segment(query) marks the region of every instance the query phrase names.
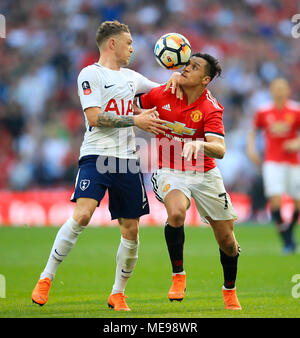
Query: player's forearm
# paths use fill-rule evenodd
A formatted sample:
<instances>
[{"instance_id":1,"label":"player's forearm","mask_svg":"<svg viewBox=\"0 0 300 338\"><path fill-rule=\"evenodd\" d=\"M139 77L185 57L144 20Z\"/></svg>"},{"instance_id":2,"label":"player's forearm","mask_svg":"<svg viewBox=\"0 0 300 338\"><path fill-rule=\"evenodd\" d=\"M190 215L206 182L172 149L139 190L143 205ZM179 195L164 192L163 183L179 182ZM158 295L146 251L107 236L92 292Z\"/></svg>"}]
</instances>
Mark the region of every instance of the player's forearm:
<instances>
[{"instance_id":1,"label":"player's forearm","mask_svg":"<svg viewBox=\"0 0 300 338\"><path fill-rule=\"evenodd\" d=\"M246 147L248 155L250 153L256 152L255 151L256 149L255 148L256 132L255 130L251 130L248 135L247 142L247 147Z\"/></svg>"},{"instance_id":2,"label":"player's forearm","mask_svg":"<svg viewBox=\"0 0 300 338\"><path fill-rule=\"evenodd\" d=\"M300 137L296 138L294 142L295 142L295 147L296 151L300 151Z\"/></svg>"},{"instance_id":3,"label":"player's forearm","mask_svg":"<svg viewBox=\"0 0 300 338\"><path fill-rule=\"evenodd\" d=\"M121 128L134 126L134 117L132 116L120 116L109 112L105 112L103 113L99 113L97 116L96 126L99 127L104 127Z\"/></svg>"},{"instance_id":4,"label":"player's forearm","mask_svg":"<svg viewBox=\"0 0 300 338\"><path fill-rule=\"evenodd\" d=\"M197 158L198 154L204 153L207 157L222 159L224 156L226 147L223 139L219 139L215 140L208 140L204 141L200 140L196 141L188 142L185 144L183 149L182 156L186 157L189 161L192 157ZM212 138L211 135L210 138Z\"/></svg>"},{"instance_id":5,"label":"player's forearm","mask_svg":"<svg viewBox=\"0 0 300 338\"><path fill-rule=\"evenodd\" d=\"M205 155L212 158L222 159L224 157L226 149L225 150L225 145L215 142L203 142L204 152Z\"/></svg>"},{"instance_id":6,"label":"player's forearm","mask_svg":"<svg viewBox=\"0 0 300 338\"><path fill-rule=\"evenodd\" d=\"M248 156L252 162L258 166L260 165L261 160L256 148L256 135L257 133L255 129L253 129L249 132L248 136L247 141L246 151Z\"/></svg>"}]
</instances>

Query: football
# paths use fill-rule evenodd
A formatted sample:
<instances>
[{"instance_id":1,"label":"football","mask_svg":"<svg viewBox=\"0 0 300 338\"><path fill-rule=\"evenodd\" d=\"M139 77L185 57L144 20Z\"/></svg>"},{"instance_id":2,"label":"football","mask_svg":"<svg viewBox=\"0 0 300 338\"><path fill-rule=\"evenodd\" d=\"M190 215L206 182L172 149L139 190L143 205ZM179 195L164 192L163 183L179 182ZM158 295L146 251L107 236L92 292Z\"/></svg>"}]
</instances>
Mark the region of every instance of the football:
<instances>
[{"instance_id":1,"label":"football","mask_svg":"<svg viewBox=\"0 0 300 338\"><path fill-rule=\"evenodd\" d=\"M160 66L171 70L180 68L184 66L188 62L191 55L191 47L189 42L186 37L180 34L176 33L169 33L164 35L159 38L155 45L154 51L155 57Z\"/></svg>"}]
</instances>

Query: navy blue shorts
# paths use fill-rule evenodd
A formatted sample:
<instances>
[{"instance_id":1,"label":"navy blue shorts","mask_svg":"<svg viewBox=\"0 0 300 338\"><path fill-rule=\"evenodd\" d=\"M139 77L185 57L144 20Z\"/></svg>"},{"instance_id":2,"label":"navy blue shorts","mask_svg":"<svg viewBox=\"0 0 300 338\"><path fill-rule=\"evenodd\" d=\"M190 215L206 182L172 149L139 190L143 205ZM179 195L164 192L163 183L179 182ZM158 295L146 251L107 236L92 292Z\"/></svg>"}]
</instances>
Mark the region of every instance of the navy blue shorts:
<instances>
[{"instance_id":1,"label":"navy blue shorts","mask_svg":"<svg viewBox=\"0 0 300 338\"><path fill-rule=\"evenodd\" d=\"M97 200L99 205L105 194L108 189L109 203L109 208L111 215L111 219L124 218L136 218L149 213L149 205L144 185L143 176L140 170L139 162L136 160L94 155L83 156L79 161L79 169L76 180L75 186L75 190L71 198L71 202L75 202L79 198L91 198Z\"/></svg>"}]
</instances>

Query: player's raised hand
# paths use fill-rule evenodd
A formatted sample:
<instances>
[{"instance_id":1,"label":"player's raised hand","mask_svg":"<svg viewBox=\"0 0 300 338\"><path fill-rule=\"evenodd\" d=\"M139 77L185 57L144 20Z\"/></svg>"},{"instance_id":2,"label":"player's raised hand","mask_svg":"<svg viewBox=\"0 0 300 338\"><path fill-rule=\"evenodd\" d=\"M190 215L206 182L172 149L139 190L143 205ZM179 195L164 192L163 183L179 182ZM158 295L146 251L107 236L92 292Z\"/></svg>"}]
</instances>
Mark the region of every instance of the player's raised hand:
<instances>
[{"instance_id":1,"label":"player's raised hand","mask_svg":"<svg viewBox=\"0 0 300 338\"><path fill-rule=\"evenodd\" d=\"M160 134L165 134L165 131L169 129L164 125L167 121L159 119L159 115L157 111L156 112L156 107L152 107L154 108L144 110L140 115L134 116L134 125L145 131L153 133L157 135L157 134L162 133Z\"/></svg>"},{"instance_id":2,"label":"player's raised hand","mask_svg":"<svg viewBox=\"0 0 300 338\"><path fill-rule=\"evenodd\" d=\"M184 144L183 150L182 152L182 156L186 158L188 161L192 159L193 155L195 159L197 158L199 151L203 151L203 142L201 141L192 141Z\"/></svg>"},{"instance_id":3,"label":"player's raised hand","mask_svg":"<svg viewBox=\"0 0 300 338\"><path fill-rule=\"evenodd\" d=\"M176 94L176 97L182 100L183 98L183 92L179 84L181 73L177 72L173 72L170 78L167 83L164 91L166 91L170 89L171 87L171 92L172 94Z\"/></svg>"}]
</instances>

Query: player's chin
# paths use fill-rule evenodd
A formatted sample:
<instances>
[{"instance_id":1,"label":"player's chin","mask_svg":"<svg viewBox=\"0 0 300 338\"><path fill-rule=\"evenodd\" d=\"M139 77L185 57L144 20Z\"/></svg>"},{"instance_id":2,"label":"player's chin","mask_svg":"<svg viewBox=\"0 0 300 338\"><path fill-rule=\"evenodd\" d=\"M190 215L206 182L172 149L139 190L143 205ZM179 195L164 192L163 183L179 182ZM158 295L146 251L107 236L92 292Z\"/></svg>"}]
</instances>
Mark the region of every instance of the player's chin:
<instances>
[{"instance_id":1,"label":"player's chin","mask_svg":"<svg viewBox=\"0 0 300 338\"><path fill-rule=\"evenodd\" d=\"M187 83L188 81L188 79L184 76L186 75L181 74L181 75L179 79L179 85L183 85Z\"/></svg>"},{"instance_id":2,"label":"player's chin","mask_svg":"<svg viewBox=\"0 0 300 338\"><path fill-rule=\"evenodd\" d=\"M119 60L120 67L125 67L129 65L130 61L130 57L125 58L125 56L123 59Z\"/></svg>"},{"instance_id":3,"label":"player's chin","mask_svg":"<svg viewBox=\"0 0 300 338\"><path fill-rule=\"evenodd\" d=\"M123 61L122 66L123 67L124 67L128 66L130 62L130 58L127 58L127 59Z\"/></svg>"}]
</instances>

